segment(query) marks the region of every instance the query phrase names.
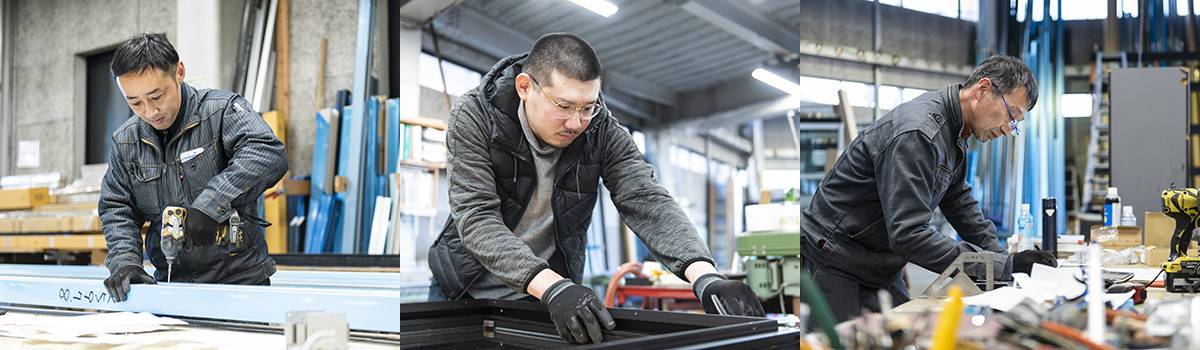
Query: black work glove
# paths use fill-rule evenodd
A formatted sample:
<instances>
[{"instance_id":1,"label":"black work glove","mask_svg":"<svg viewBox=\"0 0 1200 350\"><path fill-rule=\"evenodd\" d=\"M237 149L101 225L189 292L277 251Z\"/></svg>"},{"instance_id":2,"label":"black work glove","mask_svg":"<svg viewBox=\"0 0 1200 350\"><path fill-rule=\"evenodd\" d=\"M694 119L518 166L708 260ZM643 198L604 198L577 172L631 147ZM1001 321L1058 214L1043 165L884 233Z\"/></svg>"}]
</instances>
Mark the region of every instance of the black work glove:
<instances>
[{"instance_id":1,"label":"black work glove","mask_svg":"<svg viewBox=\"0 0 1200 350\"><path fill-rule=\"evenodd\" d=\"M765 312L755 293L751 290L749 286L739 281L733 281L718 273L709 273L701 276L694 281L692 285L695 295L700 299L706 313L711 314L720 314L723 310L725 315L760 317L765 317ZM722 310L718 309L714 295L720 302Z\"/></svg>"},{"instance_id":2,"label":"black work glove","mask_svg":"<svg viewBox=\"0 0 1200 350\"><path fill-rule=\"evenodd\" d=\"M192 246L197 246L210 245L214 243L219 224L213 219L203 212L193 207L189 207L186 214L186 218L184 226L185 236L192 244Z\"/></svg>"},{"instance_id":3,"label":"black work glove","mask_svg":"<svg viewBox=\"0 0 1200 350\"><path fill-rule=\"evenodd\" d=\"M107 278L104 280L104 284L110 296L114 301L119 302L125 301L130 290L131 283L156 284L156 282L141 266L135 265L126 265L118 268Z\"/></svg>"},{"instance_id":4,"label":"black work glove","mask_svg":"<svg viewBox=\"0 0 1200 350\"><path fill-rule=\"evenodd\" d=\"M1050 252L1038 250L1024 250L1016 253L1012 255L1012 273L1021 273L1030 274L1035 263L1057 268L1057 261L1055 255Z\"/></svg>"},{"instance_id":5,"label":"black work glove","mask_svg":"<svg viewBox=\"0 0 1200 350\"><path fill-rule=\"evenodd\" d=\"M562 339L568 343L600 343L603 339L601 327L608 330L614 329L616 323L609 312L591 290L585 287L575 284L568 279L562 279L550 286L543 295L542 302L547 305L555 327Z\"/></svg>"}]
</instances>

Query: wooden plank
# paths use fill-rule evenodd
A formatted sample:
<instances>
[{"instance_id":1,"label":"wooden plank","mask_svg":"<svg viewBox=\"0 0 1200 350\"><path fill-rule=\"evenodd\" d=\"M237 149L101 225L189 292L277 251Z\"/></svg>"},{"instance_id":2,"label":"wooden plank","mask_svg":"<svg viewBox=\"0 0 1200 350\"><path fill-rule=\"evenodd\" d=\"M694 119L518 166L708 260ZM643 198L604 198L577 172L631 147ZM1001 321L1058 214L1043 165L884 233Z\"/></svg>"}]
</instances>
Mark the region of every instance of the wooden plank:
<instances>
[{"instance_id":1,"label":"wooden plank","mask_svg":"<svg viewBox=\"0 0 1200 350\"><path fill-rule=\"evenodd\" d=\"M857 122L853 112L853 108L850 102L846 90L838 90L839 104L837 110L839 115L842 119L845 132L845 145L841 145L838 147L845 147L858 136Z\"/></svg>"},{"instance_id":2,"label":"wooden plank","mask_svg":"<svg viewBox=\"0 0 1200 350\"><path fill-rule=\"evenodd\" d=\"M316 90L316 102L317 110L321 110L324 109L325 92L325 78L327 58L328 39L323 37L320 40L319 60Z\"/></svg>"},{"instance_id":3,"label":"wooden plank","mask_svg":"<svg viewBox=\"0 0 1200 350\"><path fill-rule=\"evenodd\" d=\"M402 166L414 167L426 169L444 169L447 167L446 163L434 162L423 161L417 160L399 160L398 164Z\"/></svg>"},{"instance_id":4,"label":"wooden plank","mask_svg":"<svg viewBox=\"0 0 1200 350\"><path fill-rule=\"evenodd\" d=\"M291 196L306 196L310 194L311 188L311 182L303 180L299 180L283 179L283 189L285 194Z\"/></svg>"},{"instance_id":5,"label":"wooden plank","mask_svg":"<svg viewBox=\"0 0 1200 350\"><path fill-rule=\"evenodd\" d=\"M287 213L286 196L274 196L264 200L264 219L271 224L266 229L266 241L269 253L274 254L286 253L287 247Z\"/></svg>"},{"instance_id":6,"label":"wooden plank","mask_svg":"<svg viewBox=\"0 0 1200 350\"><path fill-rule=\"evenodd\" d=\"M49 189L45 187L37 187L39 188L20 189L4 190L0 190L0 210L17 210L30 209L37 206L51 203L51 197L49 194Z\"/></svg>"},{"instance_id":7,"label":"wooden plank","mask_svg":"<svg viewBox=\"0 0 1200 350\"><path fill-rule=\"evenodd\" d=\"M432 128L445 131L447 129L447 125L446 121L432 118L413 116L400 116L400 123Z\"/></svg>"},{"instance_id":8,"label":"wooden plank","mask_svg":"<svg viewBox=\"0 0 1200 350\"><path fill-rule=\"evenodd\" d=\"M289 4L289 0L278 0L276 19L276 57L275 98L276 106L276 110L280 112L282 121L282 127L277 131L277 135L286 128L287 123L290 119L290 67L289 63L290 55Z\"/></svg>"},{"instance_id":9,"label":"wooden plank","mask_svg":"<svg viewBox=\"0 0 1200 350\"><path fill-rule=\"evenodd\" d=\"M84 203L55 203L40 205L33 207L32 210L35 211L72 212L93 212L97 210L97 202L86 202Z\"/></svg>"},{"instance_id":10,"label":"wooden plank","mask_svg":"<svg viewBox=\"0 0 1200 350\"><path fill-rule=\"evenodd\" d=\"M0 236L0 252L30 252L42 251L47 249L68 250L90 250L107 249L107 245L105 240L103 234L49 234L47 235L20 235Z\"/></svg>"},{"instance_id":11,"label":"wooden plank","mask_svg":"<svg viewBox=\"0 0 1200 350\"><path fill-rule=\"evenodd\" d=\"M48 233L71 232L72 224L72 217L29 217L27 218L22 218L18 221L19 225L19 232L26 233Z\"/></svg>"}]
</instances>

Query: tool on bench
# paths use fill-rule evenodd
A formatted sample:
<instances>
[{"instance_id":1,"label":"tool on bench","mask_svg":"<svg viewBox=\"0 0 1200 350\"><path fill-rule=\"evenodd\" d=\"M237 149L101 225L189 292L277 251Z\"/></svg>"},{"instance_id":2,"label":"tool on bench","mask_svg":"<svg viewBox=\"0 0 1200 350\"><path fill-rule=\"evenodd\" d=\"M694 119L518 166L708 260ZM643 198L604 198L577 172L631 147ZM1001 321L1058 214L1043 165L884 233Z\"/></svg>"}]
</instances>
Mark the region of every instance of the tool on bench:
<instances>
[{"instance_id":1,"label":"tool on bench","mask_svg":"<svg viewBox=\"0 0 1200 350\"><path fill-rule=\"evenodd\" d=\"M1193 188L1177 188L1173 187L1163 191L1161 195L1164 214L1175 221L1175 228L1172 234L1168 260L1161 265L1166 274L1165 285L1168 292L1200 292L1200 257L1187 255L1189 246L1192 240L1193 230L1200 226L1200 206L1198 202L1200 198L1200 191Z\"/></svg>"}]
</instances>

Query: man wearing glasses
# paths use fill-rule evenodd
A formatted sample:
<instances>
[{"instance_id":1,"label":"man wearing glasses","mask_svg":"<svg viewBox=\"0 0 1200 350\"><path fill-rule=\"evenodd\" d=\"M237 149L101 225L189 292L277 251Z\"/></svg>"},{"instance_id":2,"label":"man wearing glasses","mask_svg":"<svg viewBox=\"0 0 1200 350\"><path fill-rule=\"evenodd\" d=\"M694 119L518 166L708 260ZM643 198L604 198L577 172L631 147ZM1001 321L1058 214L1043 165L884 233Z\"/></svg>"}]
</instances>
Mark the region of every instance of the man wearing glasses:
<instances>
[{"instance_id":1,"label":"man wearing glasses","mask_svg":"<svg viewBox=\"0 0 1200 350\"><path fill-rule=\"evenodd\" d=\"M1029 273L1034 263L1057 266L1052 254L1041 251L1023 251L1009 256L995 237L995 226L983 216L965 176L966 156L969 137L985 142L1007 135L1019 135L1018 125L1037 102L1037 85L1028 67L1016 57L994 56L983 61L963 83L928 93L896 107L858 135L838 158L833 169L825 175L809 206L801 215L801 247L805 270L811 273L828 299L839 322L853 318L865 310L880 312L879 292L886 291L897 306L910 299L901 271L908 262L941 274L962 252L992 252L994 275L1001 280L1010 280L1013 272ZM936 230L931 221L938 208L962 240L957 240ZM984 264L966 264L967 274L980 281L986 273Z\"/></svg>"},{"instance_id":2,"label":"man wearing glasses","mask_svg":"<svg viewBox=\"0 0 1200 350\"><path fill-rule=\"evenodd\" d=\"M434 276L430 300L485 299L537 299L546 304L559 334L565 341L578 343L601 342L604 329L612 330L616 324L592 290L579 285L585 264L587 236L601 178L621 216L664 266L690 283L707 312L764 317L763 307L748 286L719 274L707 249L681 208L654 179L653 171L636 147L630 134L620 126L606 107L600 94L602 67L592 47L577 35L548 34L537 40L530 52L502 59L482 78L481 85L460 97L451 110L447 132L450 218L429 252L429 264Z\"/></svg>"}]
</instances>

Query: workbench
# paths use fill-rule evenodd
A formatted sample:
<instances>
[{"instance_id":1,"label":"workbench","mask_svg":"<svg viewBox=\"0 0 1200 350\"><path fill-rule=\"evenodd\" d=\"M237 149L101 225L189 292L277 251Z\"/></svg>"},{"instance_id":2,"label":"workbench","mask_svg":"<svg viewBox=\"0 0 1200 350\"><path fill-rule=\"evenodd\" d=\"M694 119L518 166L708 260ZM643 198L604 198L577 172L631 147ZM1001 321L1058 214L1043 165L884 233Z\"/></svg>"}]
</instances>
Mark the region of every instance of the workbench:
<instances>
[{"instance_id":1,"label":"workbench","mask_svg":"<svg viewBox=\"0 0 1200 350\"><path fill-rule=\"evenodd\" d=\"M63 342L53 342L4 337L0 335L0 348L7 349L38 348L42 347L60 349L106 349L125 344L136 344L137 349L282 349L285 345L284 335L278 330L263 328L240 328L201 323L183 326L172 326L170 330L143 333L114 335L105 338L116 341L103 343ZM10 310L5 314L0 316L0 325L30 323L45 321L40 319L62 320L73 315L68 313L33 310ZM363 340L351 337L348 349L372 350L395 349L399 346L394 343L385 343Z\"/></svg>"},{"instance_id":2,"label":"workbench","mask_svg":"<svg viewBox=\"0 0 1200 350\"><path fill-rule=\"evenodd\" d=\"M109 274L105 268L98 266L68 266L0 264L0 310L9 311L0 321L17 322L36 319L31 317L62 317L121 311L142 312L183 320L192 324L185 326L174 326L167 332L131 336L146 336L180 340L215 338L244 339L249 343L234 342L233 348L279 348L284 345L283 328L288 313L299 311L323 311L344 315L351 339L362 339L363 346L379 343L395 349L399 327L399 311L401 302L425 301L429 281L408 281L399 273L304 271L282 270L272 275L272 286L225 285L180 283L132 284L128 301L114 302L108 296L102 282ZM1 339L26 345L26 340ZM163 348L174 348L184 343L173 343ZM10 348L6 343L0 342L0 348ZM250 346L242 344L259 344L265 346Z\"/></svg>"}]
</instances>

